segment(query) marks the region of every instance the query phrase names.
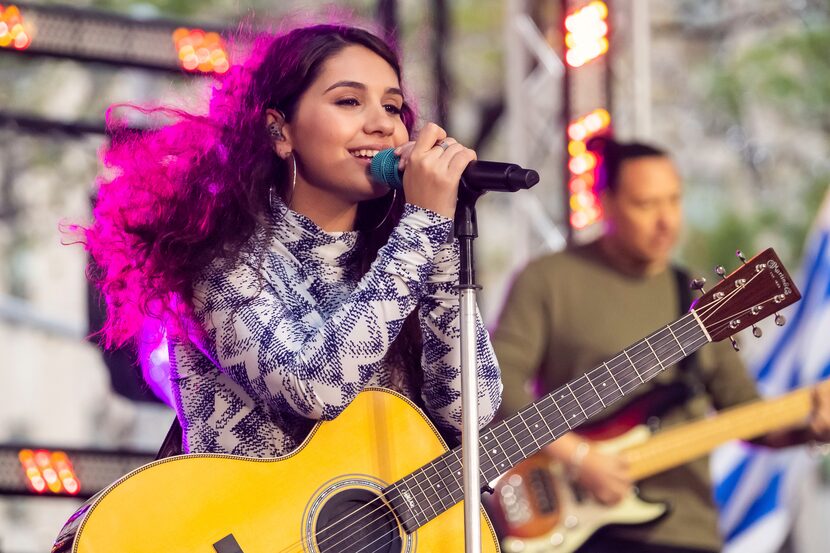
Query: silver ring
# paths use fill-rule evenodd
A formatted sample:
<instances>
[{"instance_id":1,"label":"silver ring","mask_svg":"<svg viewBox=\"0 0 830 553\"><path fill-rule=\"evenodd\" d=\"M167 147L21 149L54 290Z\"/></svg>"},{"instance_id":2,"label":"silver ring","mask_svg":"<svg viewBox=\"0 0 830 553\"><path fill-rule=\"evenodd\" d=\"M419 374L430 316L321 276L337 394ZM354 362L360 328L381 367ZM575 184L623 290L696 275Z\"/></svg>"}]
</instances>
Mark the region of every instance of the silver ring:
<instances>
[{"instance_id":1,"label":"silver ring","mask_svg":"<svg viewBox=\"0 0 830 553\"><path fill-rule=\"evenodd\" d=\"M445 152L447 150L450 145L446 140L443 140L436 145L440 146Z\"/></svg>"}]
</instances>

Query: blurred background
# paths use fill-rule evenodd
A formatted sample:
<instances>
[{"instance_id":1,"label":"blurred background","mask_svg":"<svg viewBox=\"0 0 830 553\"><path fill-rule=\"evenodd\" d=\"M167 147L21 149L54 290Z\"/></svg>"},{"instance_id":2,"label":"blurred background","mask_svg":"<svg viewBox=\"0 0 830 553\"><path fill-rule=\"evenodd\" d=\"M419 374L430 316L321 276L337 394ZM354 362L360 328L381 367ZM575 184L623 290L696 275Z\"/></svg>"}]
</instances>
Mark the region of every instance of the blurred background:
<instances>
[{"instance_id":1,"label":"blurred background","mask_svg":"<svg viewBox=\"0 0 830 553\"><path fill-rule=\"evenodd\" d=\"M589 185L595 158L584 152L584 140L596 134L653 142L671 151L685 180L685 236L677 258L712 279L711 266L736 267L735 249L751 254L772 245L800 283L819 294L797 318L806 329L800 343L810 353L797 370L762 371L780 334L774 325L765 326L765 340L738 337L764 393L775 394L830 374L830 264L827 243L830 212L819 213L830 182L830 2L823 0L607 0L345 0L333 3L281 0L67 0L63 2L0 2L0 359L0 553L46 552L63 523L87 496L154 456L173 417L171 410L139 381L141 371L163 384L165 353L151 351L141 367L128 350L103 354L90 336L102 319L98 303L86 285L84 249L60 233L59 225L88 221L100 150L108 141L104 117L108 106L121 102L173 104L199 110L215 75L226 71L239 44L232 39L236 30L279 27L284 20L355 17L372 22L400 43L404 56L404 76L424 121L436 120L485 159L512 161L540 172L540 184L517 194L489 194L479 202L478 279L484 287L479 300L487 322L493 323L512 275L530 258L596 236L603 215ZM825 551L830 539L830 500L827 459L818 452L786 452L758 463L751 477L736 471L748 453L736 444L715 455L713 468L719 481L743 479L747 492L721 495L724 531L732 551Z\"/></svg>"}]
</instances>

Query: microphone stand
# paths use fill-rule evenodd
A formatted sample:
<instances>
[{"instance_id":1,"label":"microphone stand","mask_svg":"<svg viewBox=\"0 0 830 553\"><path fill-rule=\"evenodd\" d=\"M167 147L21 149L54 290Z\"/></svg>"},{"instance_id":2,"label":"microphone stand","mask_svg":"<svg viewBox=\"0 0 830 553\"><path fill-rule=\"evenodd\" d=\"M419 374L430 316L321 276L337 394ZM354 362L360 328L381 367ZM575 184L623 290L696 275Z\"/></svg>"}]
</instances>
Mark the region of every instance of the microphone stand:
<instances>
[{"instance_id":1,"label":"microphone stand","mask_svg":"<svg viewBox=\"0 0 830 553\"><path fill-rule=\"evenodd\" d=\"M465 186L462 178L456 210L454 232L459 241L460 253L459 295L460 301L460 330L462 397L462 461L464 504L465 538L465 553L481 553L481 530L480 515L482 487L480 481L477 366L475 329L476 325L476 292L481 287L475 284L473 240L478 236L475 203L484 192L471 189Z\"/></svg>"}]
</instances>

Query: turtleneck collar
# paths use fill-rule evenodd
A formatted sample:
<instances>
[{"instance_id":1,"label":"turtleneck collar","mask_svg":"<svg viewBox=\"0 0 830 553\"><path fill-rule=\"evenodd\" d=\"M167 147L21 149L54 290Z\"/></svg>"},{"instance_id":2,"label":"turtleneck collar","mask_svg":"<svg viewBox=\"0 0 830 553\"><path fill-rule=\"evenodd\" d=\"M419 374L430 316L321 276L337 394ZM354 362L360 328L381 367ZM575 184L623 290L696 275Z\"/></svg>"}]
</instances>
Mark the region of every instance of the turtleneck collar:
<instances>
[{"instance_id":1,"label":"turtleneck collar","mask_svg":"<svg viewBox=\"0 0 830 553\"><path fill-rule=\"evenodd\" d=\"M360 231L326 232L308 217L290 209L281 200L276 200L271 212L274 234L274 238L287 248L294 257L301 263L318 263L340 267L351 266L357 259L362 241Z\"/></svg>"}]
</instances>

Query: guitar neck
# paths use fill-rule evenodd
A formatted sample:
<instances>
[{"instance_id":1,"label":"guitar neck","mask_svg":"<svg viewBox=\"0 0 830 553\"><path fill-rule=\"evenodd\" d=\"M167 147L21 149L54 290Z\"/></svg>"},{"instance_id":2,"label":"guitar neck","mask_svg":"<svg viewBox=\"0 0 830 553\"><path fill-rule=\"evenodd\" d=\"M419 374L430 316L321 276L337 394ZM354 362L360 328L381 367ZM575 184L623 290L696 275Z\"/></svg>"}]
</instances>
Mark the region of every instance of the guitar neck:
<instances>
[{"instance_id":1,"label":"guitar neck","mask_svg":"<svg viewBox=\"0 0 830 553\"><path fill-rule=\"evenodd\" d=\"M734 439L751 439L804 421L809 415L811 408L811 388L804 388L772 400L760 400L723 411L716 416L660 432L643 444L626 449L622 454L629 465L629 474L633 480L638 480L681 465L705 455L717 446Z\"/></svg>"},{"instance_id":2,"label":"guitar neck","mask_svg":"<svg viewBox=\"0 0 830 553\"><path fill-rule=\"evenodd\" d=\"M491 482L523 460L541 450L544 446L582 423L709 342L721 340L798 300L800 294L773 251L768 249L752 258L698 299L689 313L623 350L612 358L481 433L479 443L479 476L482 483ZM384 489L384 495L394 508L407 532L413 531L463 499L461 448L457 447Z\"/></svg>"},{"instance_id":3,"label":"guitar neck","mask_svg":"<svg viewBox=\"0 0 830 553\"><path fill-rule=\"evenodd\" d=\"M579 425L704 345L711 341L696 313L693 311L625 349L609 360L577 379L559 388L482 433L479 440L480 462L480 481L484 484L493 480L552 441ZM462 499L461 447L452 450L387 488L384 493L399 512L409 513L402 516L406 530L411 532ZM426 496L428 505L420 509L421 513L414 513L410 499L417 493Z\"/></svg>"}]
</instances>

